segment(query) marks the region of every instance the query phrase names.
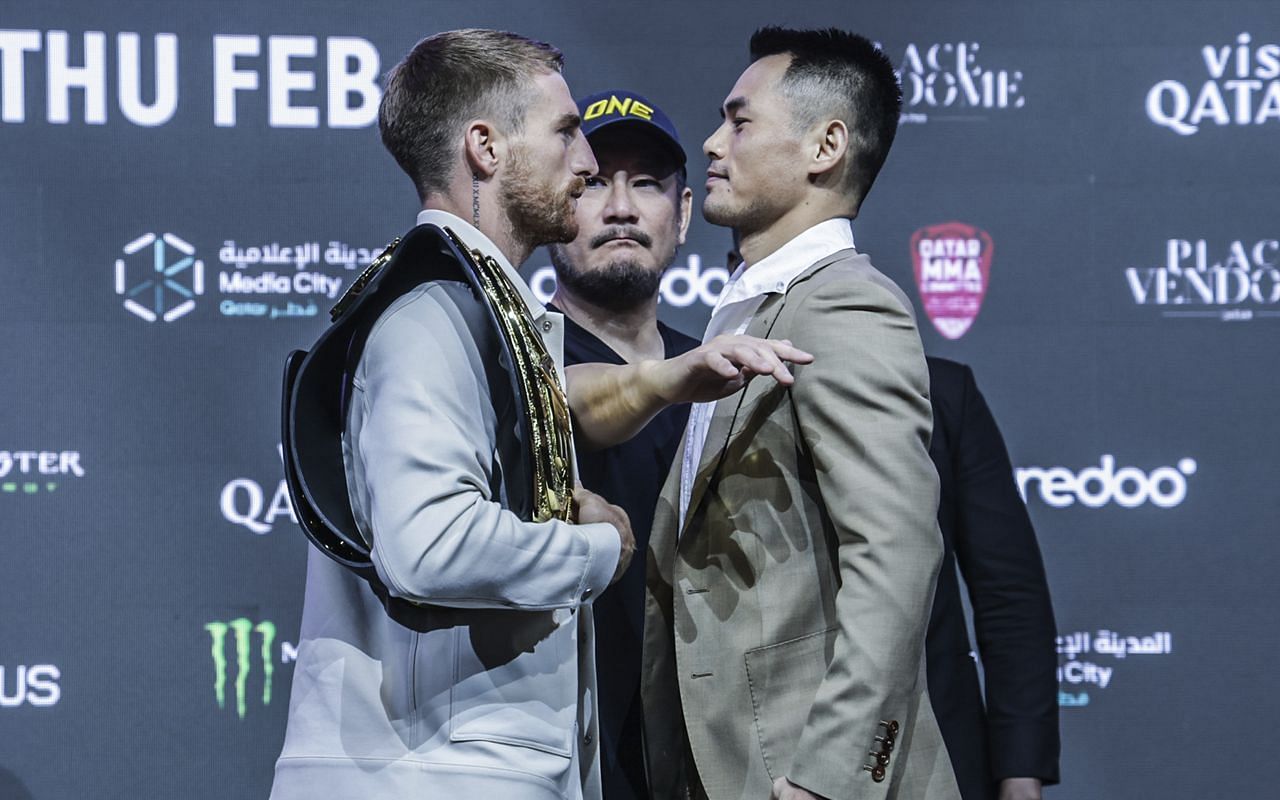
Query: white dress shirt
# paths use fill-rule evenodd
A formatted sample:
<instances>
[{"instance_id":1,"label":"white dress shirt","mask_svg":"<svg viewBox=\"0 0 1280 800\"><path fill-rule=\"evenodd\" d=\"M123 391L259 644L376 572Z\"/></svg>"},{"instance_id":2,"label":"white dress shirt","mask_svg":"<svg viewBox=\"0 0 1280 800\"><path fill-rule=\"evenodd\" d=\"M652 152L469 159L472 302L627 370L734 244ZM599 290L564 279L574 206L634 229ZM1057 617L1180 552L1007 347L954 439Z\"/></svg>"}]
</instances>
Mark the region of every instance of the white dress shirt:
<instances>
[{"instance_id":1,"label":"white dress shirt","mask_svg":"<svg viewBox=\"0 0 1280 800\"><path fill-rule=\"evenodd\" d=\"M741 264L734 272L714 308L703 339L704 344L723 334L743 334L767 295L773 293L784 293L792 282L815 263L841 250L854 248L854 241L851 222L848 218L835 218L817 224L795 237L769 256L753 265ZM716 402L693 403L686 429L683 458L681 466L680 507L681 531L687 516L692 491Z\"/></svg>"}]
</instances>

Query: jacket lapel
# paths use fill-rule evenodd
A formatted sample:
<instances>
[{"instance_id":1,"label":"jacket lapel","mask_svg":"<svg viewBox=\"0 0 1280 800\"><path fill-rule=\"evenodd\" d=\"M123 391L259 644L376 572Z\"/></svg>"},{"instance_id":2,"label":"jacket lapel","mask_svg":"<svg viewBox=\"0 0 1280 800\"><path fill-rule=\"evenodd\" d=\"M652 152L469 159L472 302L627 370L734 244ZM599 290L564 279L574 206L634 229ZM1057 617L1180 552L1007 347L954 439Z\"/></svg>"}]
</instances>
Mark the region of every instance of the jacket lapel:
<instances>
[{"instance_id":1,"label":"jacket lapel","mask_svg":"<svg viewBox=\"0 0 1280 800\"><path fill-rule=\"evenodd\" d=\"M669 583L671 579L671 564L675 550L674 538L680 528L679 514L681 466L685 449L685 436L682 440L659 496L649 540L649 550L655 560L653 564L648 564L646 571L651 580L656 573Z\"/></svg>"},{"instance_id":2,"label":"jacket lapel","mask_svg":"<svg viewBox=\"0 0 1280 800\"><path fill-rule=\"evenodd\" d=\"M755 387L756 381L772 380L758 377L737 393L717 402L710 423L691 494L686 518L679 524L682 534L695 513L721 461L727 442L745 398ZM785 302L785 294L770 294L760 306L744 334L759 338L767 338Z\"/></svg>"},{"instance_id":3,"label":"jacket lapel","mask_svg":"<svg viewBox=\"0 0 1280 800\"><path fill-rule=\"evenodd\" d=\"M772 379L760 377L755 379L735 395L718 401L711 420L692 489L686 519L676 521L682 537L689 522L693 518L722 460L726 445L747 395L754 389L758 392L762 390L758 382ZM785 303L787 293L768 295L757 311L744 334L758 338L768 338ZM793 286L808 279L822 269L855 253L853 249L845 249L820 260L807 269L788 286L788 293ZM677 479L675 487L675 506L678 514L679 484ZM682 461L684 445L675 463L677 467Z\"/></svg>"}]
</instances>

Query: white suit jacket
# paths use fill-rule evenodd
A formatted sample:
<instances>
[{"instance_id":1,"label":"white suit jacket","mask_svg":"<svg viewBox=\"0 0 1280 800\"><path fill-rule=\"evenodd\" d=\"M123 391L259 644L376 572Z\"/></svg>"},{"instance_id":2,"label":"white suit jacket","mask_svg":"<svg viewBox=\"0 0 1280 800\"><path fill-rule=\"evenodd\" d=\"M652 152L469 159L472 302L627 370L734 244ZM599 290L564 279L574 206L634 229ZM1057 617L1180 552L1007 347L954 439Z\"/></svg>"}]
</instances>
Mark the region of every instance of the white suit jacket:
<instances>
[{"instance_id":1,"label":"white suit jacket","mask_svg":"<svg viewBox=\"0 0 1280 800\"><path fill-rule=\"evenodd\" d=\"M358 526L371 539L374 567L393 596L431 605L394 621L365 581L309 547L304 610L285 741L276 769L272 800L361 798L595 798L599 797L591 600L609 584L619 556L620 540L613 526L524 522L503 507L494 408L475 347L457 316L456 297L445 284L427 282L395 301L375 324L357 369L344 446L347 483ZM465 242L496 257L523 295L562 376L563 319L545 310L488 238L459 218L429 210L418 221L452 228Z\"/></svg>"}]
</instances>

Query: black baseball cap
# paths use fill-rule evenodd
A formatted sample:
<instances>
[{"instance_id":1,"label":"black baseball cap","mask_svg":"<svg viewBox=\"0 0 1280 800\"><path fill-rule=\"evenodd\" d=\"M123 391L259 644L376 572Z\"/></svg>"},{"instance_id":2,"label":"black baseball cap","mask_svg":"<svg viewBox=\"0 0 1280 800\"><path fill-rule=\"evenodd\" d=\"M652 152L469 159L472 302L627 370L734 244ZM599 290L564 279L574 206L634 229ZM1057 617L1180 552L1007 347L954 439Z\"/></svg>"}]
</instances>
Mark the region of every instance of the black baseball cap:
<instances>
[{"instance_id":1,"label":"black baseball cap","mask_svg":"<svg viewBox=\"0 0 1280 800\"><path fill-rule=\"evenodd\" d=\"M659 108L641 95L626 90L614 89L590 95L577 101L579 112L582 118L582 131L587 137L608 126L625 124L639 127L653 134L658 141L665 146L680 168L684 168L687 158L675 128L669 117Z\"/></svg>"}]
</instances>

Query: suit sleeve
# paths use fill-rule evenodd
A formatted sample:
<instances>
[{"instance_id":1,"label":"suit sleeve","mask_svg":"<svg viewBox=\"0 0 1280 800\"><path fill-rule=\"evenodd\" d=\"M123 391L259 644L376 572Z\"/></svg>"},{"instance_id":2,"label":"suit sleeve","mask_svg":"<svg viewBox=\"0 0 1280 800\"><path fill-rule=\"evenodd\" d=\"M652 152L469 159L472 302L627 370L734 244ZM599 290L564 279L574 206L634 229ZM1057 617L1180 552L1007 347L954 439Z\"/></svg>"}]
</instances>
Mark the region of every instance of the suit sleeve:
<instances>
[{"instance_id":1,"label":"suit sleeve","mask_svg":"<svg viewBox=\"0 0 1280 800\"><path fill-rule=\"evenodd\" d=\"M796 367L792 398L804 446L810 451L821 495L834 529L841 583L836 598L838 625L832 660L807 718L788 779L809 790L830 798L882 796L891 783L874 783L865 765L882 720L906 724L918 695L925 633L943 547L936 519L939 491L937 474L927 451L932 423L926 366L915 322L898 299L884 287L862 280L831 282L812 290L798 313L793 342L816 357L811 365Z\"/></svg>"},{"instance_id":2,"label":"suit sleeve","mask_svg":"<svg viewBox=\"0 0 1280 800\"><path fill-rule=\"evenodd\" d=\"M1027 510L1016 490L1010 461L1001 433L967 366L964 371L963 413L954 457L958 506L955 552L969 592L979 650L984 670L989 748L993 779L1035 776L1047 784L1059 782L1059 741L1055 645L1056 628L1042 559Z\"/></svg>"},{"instance_id":3,"label":"suit sleeve","mask_svg":"<svg viewBox=\"0 0 1280 800\"><path fill-rule=\"evenodd\" d=\"M496 442L494 415L461 323L451 317L449 297L426 289L410 303L390 309L371 334L357 374L355 403L362 403L354 479L367 491L374 566L392 594L412 601L458 607L488 607L536 610L575 606L605 589L619 558L620 538L609 524L573 525L558 521L527 523L503 507L491 494Z\"/></svg>"}]
</instances>

